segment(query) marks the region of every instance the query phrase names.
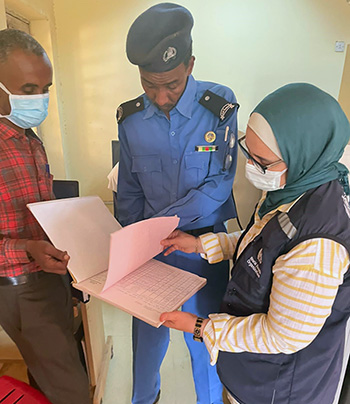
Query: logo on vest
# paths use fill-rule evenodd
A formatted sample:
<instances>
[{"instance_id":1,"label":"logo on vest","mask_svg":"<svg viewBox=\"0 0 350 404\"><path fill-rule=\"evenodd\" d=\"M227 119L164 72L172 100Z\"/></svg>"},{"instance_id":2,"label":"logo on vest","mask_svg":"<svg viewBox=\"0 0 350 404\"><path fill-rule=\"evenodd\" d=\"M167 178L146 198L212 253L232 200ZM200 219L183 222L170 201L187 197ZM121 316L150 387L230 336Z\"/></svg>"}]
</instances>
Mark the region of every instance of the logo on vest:
<instances>
[{"instance_id":1,"label":"logo on vest","mask_svg":"<svg viewBox=\"0 0 350 404\"><path fill-rule=\"evenodd\" d=\"M261 274L261 272L260 267L258 263L254 258L255 257L251 257L246 261L248 266L252 269L258 278L260 278Z\"/></svg>"},{"instance_id":2,"label":"logo on vest","mask_svg":"<svg viewBox=\"0 0 350 404\"><path fill-rule=\"evenodd\" d=\"M262 264L262 259L263 249L261 248L258 253L257 255L257 259L260 265Z\"/></svg>"},{"instance_id":3,"label":"logo on vest","mask_svg":"<svg viewBox=\"0 0 350 404\"><path fill-rule=\"evenodd\" d=\"M345 210L349 218L350 218L350 208L349 201L346 195L344 194L343 193L342 197L344 205Z\"/></svg>"}]
</instances>

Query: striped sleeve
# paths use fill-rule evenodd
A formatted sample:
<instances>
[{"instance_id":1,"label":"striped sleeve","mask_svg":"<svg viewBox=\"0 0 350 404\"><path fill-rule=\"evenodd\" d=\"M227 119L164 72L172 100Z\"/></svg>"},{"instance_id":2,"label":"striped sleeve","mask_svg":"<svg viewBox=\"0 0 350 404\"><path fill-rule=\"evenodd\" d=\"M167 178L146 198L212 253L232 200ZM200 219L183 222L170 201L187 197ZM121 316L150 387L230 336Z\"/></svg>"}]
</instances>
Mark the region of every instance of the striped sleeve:
<instances>
[{"instance_id":1,"label":"striped sleeve","mask_svg":"<svg viewBox=\"0 0 350 404\"><path fill-rule=\"evenodd\" d=\"M242 232L241 231L228 234L223 232L214 234L215 233L208 233L200 236L201 243L205 253L201 254L202 258L207 259L210 264L218 263L223 260L227 260L232 258L238 240Z\"/></svg>"},{"instance_id":2,"label":"striped sleeve","mask_svg":"<svg viewBox=\"0 0 350 404\"><path fill-rule=\"evenodd\" d=\"M223 313L210 315L210 320L204 330L204 340L211 357L211 363L215 365L219 351L266 353L292 353L302 349L311 343L320 331L331 311L339 286L343 281L343 277L349 266L349 255L345 247L332 240L324 239L313 239L301 243L285 255L278 258L272 270L274 275L270 298L270 306L267 314L260 313L245 317L235 317Z\"/></svg>"}]
</instances>

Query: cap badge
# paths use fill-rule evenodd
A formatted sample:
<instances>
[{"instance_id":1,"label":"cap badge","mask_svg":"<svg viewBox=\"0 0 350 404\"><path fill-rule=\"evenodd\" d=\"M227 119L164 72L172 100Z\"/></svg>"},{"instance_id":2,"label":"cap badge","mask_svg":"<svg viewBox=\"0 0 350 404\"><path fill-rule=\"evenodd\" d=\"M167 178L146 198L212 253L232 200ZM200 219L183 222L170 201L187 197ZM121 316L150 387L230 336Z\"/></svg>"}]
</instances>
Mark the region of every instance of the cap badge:
<instances>
[{"instance_id":1,"label":"cap badge","mask_svg":"<svg viewBox=\"0 0 350 404\"><path fill-rule=\"evenodd\" d=\"M121 119L123 115L123 107L121 106L120 105L117 109L117 120L118 124Z\"/></svg>"},{"instance_id":2,"label":"cap badge","mask_svg":"<svg viewBox=\"0 0 350 404\"><path fill-rule=\"evenodd\" d=\"M169 46L165 52L164 51L163 57L163 61L166 63L170 60L176 57L177 53L177 49L173 47Z\"/></svg>"},{"instance_id":3,"label":"cap badge","mask_svg":"<svg viewBox=\"0 0 350 404\"><path fill-rule=\"evenodd\" d=\"M215 141L216 140L216 136L215 132L211 131L207 131L209 132L205 133L204 138L206 142L211 143Z\"/></svg>"}]
</instances>

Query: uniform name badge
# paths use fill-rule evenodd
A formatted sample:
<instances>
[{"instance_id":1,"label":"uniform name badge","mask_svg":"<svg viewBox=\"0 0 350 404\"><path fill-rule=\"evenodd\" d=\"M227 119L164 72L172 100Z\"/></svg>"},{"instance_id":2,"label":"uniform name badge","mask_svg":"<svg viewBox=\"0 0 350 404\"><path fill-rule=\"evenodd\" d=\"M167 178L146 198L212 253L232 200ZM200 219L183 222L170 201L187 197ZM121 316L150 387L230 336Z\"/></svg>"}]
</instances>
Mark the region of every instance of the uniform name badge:
<instances>
[{"instance_id":1,"label":"uniform name badge","mask_svg":"<svg viewBox=\"0 0 350 404\"><path fill-rule=\"evenodd\" d=\"M218 146L216 145L199 145L195 146L195 151L200 152L214 152L218 150Z\"/></svg>"}]
</instances>

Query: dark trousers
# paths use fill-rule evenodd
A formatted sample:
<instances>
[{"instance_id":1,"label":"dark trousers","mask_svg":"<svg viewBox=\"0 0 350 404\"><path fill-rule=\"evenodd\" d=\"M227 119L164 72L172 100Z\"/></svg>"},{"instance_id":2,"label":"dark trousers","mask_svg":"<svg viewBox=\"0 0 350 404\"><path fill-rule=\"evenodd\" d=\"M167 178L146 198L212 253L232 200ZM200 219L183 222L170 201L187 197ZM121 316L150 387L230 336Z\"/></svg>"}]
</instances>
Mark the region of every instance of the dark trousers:
<instances>
[{"instance_id":1,"label":"dark trousers","mask_svg":"<svg viewBox=\"0 0 350 404\"><path fill-rule=\"evenodd\" d=\"M0 286L0 324L18 347L28 367L30 373L41 390L53 404L90 404L89 387L86 373L80 361L76 343L73 334L73 316L71 294L65 278L59 275L45 273L37 281L15 286L10 285Z\"/></svg>"}]
</instances>

